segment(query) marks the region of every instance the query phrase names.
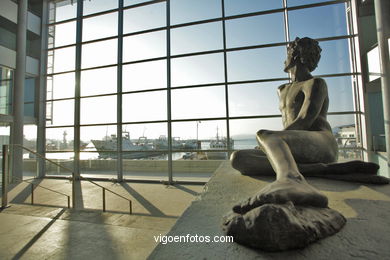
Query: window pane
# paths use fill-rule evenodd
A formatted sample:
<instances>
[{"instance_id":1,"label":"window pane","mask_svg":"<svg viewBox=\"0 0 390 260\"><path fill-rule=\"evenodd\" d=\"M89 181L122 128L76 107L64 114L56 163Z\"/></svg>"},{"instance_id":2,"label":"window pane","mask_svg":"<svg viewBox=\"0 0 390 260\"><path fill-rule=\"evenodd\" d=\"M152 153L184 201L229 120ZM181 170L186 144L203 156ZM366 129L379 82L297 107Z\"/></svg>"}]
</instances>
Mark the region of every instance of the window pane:
<instances>
[{"instance_id":1,"label":"window pane","mask_svg":"<svg viewBox=\"0 0 390 260\"><path fill-rule=\"evenodd\" d=\"M25 103L24 106L24 116L35 117L35 107L34 103Z\"/></svg>"},{"instance_id":2,"label":"window pane","mask_svg":"<svg viewBox=\"0 0 390 260\"><path fill-rule=\"evenodd\" d=\"M230 135L234 142L234 150L247 149L253 149L258 145L256 139L256 132L262 129L271 130L282 130L283 128L282 124L282 120L281 116L276 118L272 118L250 119L240 119L230 120Z\"/></svg>"},{"instance_id":3,"label":"window pane","mask_svg":"<svg viewBox=\"0 0 390 260\"><path fill-rule=\"evenodd\" d=\"M279 100L277 92L277 88L281 85L287 83L287 81L276 81L272 82L268 82L249 84L237 84L229 86L229 112L230 116L243 116L266 115L276 115L280 114L279 105Z\"/></svg>"},{"instance_id":4,"label":"window pane","mask_svg":"<svg viewBox=\"0 0 390 260\"><path fill-rule=\"evenodd\" d=\"M74 152L50 152L45 154L45 157L52 160L61 165L69 169L73 169L74 167L74 162L73 160L74 156ZM53 176L71 176L72 172L68 170L66 170L52 163L46 161L45 171L46 175Z\"/></svg>"},{"instance_id":5,"label":"window pane","mask_svg":"<svg viewBox=\"0 0 390 260\"><path fill-rule=\"evenodd\" d=\"M199 121L177 122L172 122L172 137L176 140L197 140L201 141L201 149L204 150L210 149L210 140L215 140L218 132L218 137L222 139L222 138L226 138L226 132L227 134L226 125L226 120L214 120L210 121Z\"/></svg>"},{"instance_id":6,"label":"window pane","mask_svg":"<svg viewBox=\"0 0 390 260\"><path fill-rule=\"evenodd\" d=\"M295 37L305 37L318 38L338 36L343 35L347 35L346 12L344 3L332 5L316 7L312 8L289 11L289 18L290 38L295 40Z\"/></svg>"},{"instance_id":7,"label":"window pane","mask_svg":"<svg viewBox=\"0 0 390 260\"><path fill-rule=\"evenodd\" d=\"M57 47L71 44L75 44L76 40L76 23L77 22L74 21L70 22L49 26L49 35L54 37L54 46L49 46L52 47ZM52 40L50 36L49 38L49 42Z\"/></svg>"},{"instance_id":8,"label":"window pane","mask_svg":"<svg viewBox=\"0 0 390 260\"><path fill-rule=\"evenodd\" d=\"M176 154L183 154L181 160L174 160L172 163L172 168L174 181L186 181L203 182L207 182L225 159L223 158L227 158L227 152L206 152L202 153L190 152ZM211 155L216 155L217 153L221 159L216 159ZM206 156L209 155L211 159L203 159L208 157ZM191 156L191 159L183 159L188 157Z\"/></svg>"},{"instance_id":9,"label":"window pane","mask_svg":"<svg viewBox=\"0 0 390 260\"><path fill-rule=\"evenodd\" d=\"M352 78L347 76L345 77L329 77L323 79L327 82L328 89L329 103L329 107L328 112L355 111L353 103L354 102L353 93Z\"/></svg>"},{"instance_id":10,"label":"window pane","mask_svg":"<svg viewBox=\"0 0 390 260\"><path fill-rule=\"evenodd\" d=\"M125 65L123 67L123 92L130 91L150 89L161 88L166 88L167 82L167 63L166 60L147 62Z\"/></svg>"},{"instance_id":11,"label":"window pane","mask_svg":"<svg viewBox=\"0 0 390 260\"><path fill-rule=\"evenodd\" d=\"M368 77L369 81L373 81L374 80L380 78L380 68L379 49L377 45L376 47L367 52L367 63L369 75Z\"/></svg>"},{"instance_id":12,"label":"window pane","mask_svg":"<svg viewBox=\"0 0 390 260\"><path fill-rule=\"evenodd\" d=\"M129 33L133 32L146 30L161 27L166 27L166 2L161 3L153 4L135 8L124 10L124 22L123 27L124 33Z\"/></svg>"},{"instance_id":13,"label":"window pane","mask_svg":"<svg viewBox=\"0 0 390 260\"><path fill-rule=\"evenodd\" d=\"M227 16L234 15L242 14L268 10L274 9L283 8L283 1L281 0L264 0L260 1L248 0L239 0L241 1L233 0L225 0L225 12Z\"/></svg>"},{"instance_id":14,"label":"window pane","mask_svg":"<svg viewBox=\"0 0 390 260\"><path fill-rule=\"evenodd\" d=\"M123 39L123 62L127 62L132 61L166 56L166 30L144 34L125 37Z\"/></svg>"},{"instance_id":15,"label":"window pane","mask_svg":"<svg viewBox=\"0 0 390 260\"><path fill-rule=\"evenodd\" d=\"M287 5L288 7L293 6L298 6L302 5L318 3L331 1L333 0L287 0Z\"/></svg>"},{"instance_id":16,"label":"window pane","mask_svg":"<svg viewBox=\"0 0 390 260\"><path fill-rule=\"evenodd\" d=\"M221 9L221 0L171 0L170 4L171 12L171 24L177 24L189 22L209 19L214 18L221 17L222 14Z\"/></svg>"},{"instance_id":17,"label":"window pane","mask_svg":"<svg viewBox=\"0 0 390 260\"><path fill-rule=\"evenodd\" d=\"M81 124L87 124L110 123L115 123L117 120L117 95L112 95L114 96L109 96L89 98L82 98L80 102L81 102L80 121Z\"/></svg>"},{"instance_id":18,"label":"window pane","mask_svg":"<svg viewBox=\"0 0 390 260\"><path fill-rule=\"evenodd\" d=\"M154 152L143 152L147 157L143 159L131 159L131 154L134 152L124 152L123 156L128 158L123 158L123 175L126 180L147 180L168 181L168 165L167 156L163 157L164 156L153 156Z\"/></svg>"},{"instance_id":19,"label":"window pane","mask_svg":"<svg viewBox=\"0 0 390 260\"><path fill-rule=\"evenodd\" d=\"M229 48L245 46L265 44L280 42L285 41L284 28L284 22L283 13L273 13L275 14L263 15L238 19L228 20L226 22L226 27L227 47Z\"/></svg>"},{"instance_id":20,"label":"window pane","mask_svg":"<svg viewBox=\"0 0 390 260\"><path fill-rule=\"evenodd\" d=\"M81 150L80 157L80 169L83 174L88 174L89 176L100 177L112 177L112 175L116 175L116 171L117 145L117 139L116 137L117 127L112 125L108 125L106 126L94 126L80 127Z\"/></svg>"},{"instance_id":21,"label":"window pane","mask_svg":"<svg viewBox=\"0 0 390 260\"><path fill-rule=\"evenodd\" d=\"M13 87L13 70L3 67L0 66L0 114L8 114L12 113L11 108L11 101L12 97L11 94ZM2 128L0 127L0 129L4 129Z\"/></svg>"},{"instance_id":22,"label":"window pane","mask_svg":"<svg viewBox=\"0 0 390 260\"><path fill-rule=\"evenodd\" d=\"M338 73L347 73L351 72L350 59L349 50L348 39L344 39L346 40L342 40L328 41L320 42L320 47L322 48L321 57L319 64L317 69L312 72L313 75L331 74Z\"/></svg>"},{"instance_id":23,"label":"window pane","mask_svg":"<svg viewBox=\"0 0 390 260\"><path fill-rule=\"evenodd\" d=\"M216 22L214 23L202 24L198 25L182 27L171 30L171 50L173 55L194 52L206 51L210 50L223 49L222 28L222 22Z\"/></svg>"},{"instance_id":24,"label":"window pane","mask_svg":"<svg viewBox=\"0 0 390 260\"><path fill-rule=\"evenodd\" d=\"M53 50L54 54L53 58L54 62L53 71L50 70L49 65L48 66L48 73L54 73L66 71L70 71L75 69L75 47L67 47L69 48L64 48ZM49 59L48 64L50 64L50 56Z\"/></svg>"},{"instance_id":25,"label":"window pane","mask_svg":"<svg viewBox=\"0 0 390 260\"><path fill-rule=\"evenodd\" d=\"M108 37L117 35L118 31L118 12L108 14L96 16L89 18L83 19L82 40L85 41Z\"/></svg>"},{"instance_id":26,"label":"window pane","mask_svg":"<svg viewBox=\"0 0 390 260\"><path fill-rule=\"evenodd\" d=\"M123 112L123 122L149 121L158 120L167 120L167 108L166 106L167 102L166 91L152 91L154 92L139 93L129 94L123 95L123 106L122 104Z\"/></svg>"},{"instance_id":27,"label":"window pane","mask_svg":"<svg viewBox=\"0 0 390 260\"><path fill-rule=\"evenodd\" d=\"M224 81L224 69L223 54L218 53L218 54L205 55L201 55L190 57L178 58L172 59L171 63L172 69L172 86L180 86L200 84L216 83Z\"/></svg>"},{"instance_id":28,"label":"window pane","mask_svg":"<svg viewBox=\"0 0 390 260\"><path fill-rule=\"evenodd\" d=\"M74 100L65 100L61 101L55 101L47 102L46 113L47 123L45 124L55 126L69 125L73 125L74 123Z\"/></svg>"},{"instance_id":29,"label":"window pane","mask_svg":"<svg viewBox=\"0 0 390 260\"><path fill-rule=\"evenodd\" d=\"M269 48L265 48L250 50L228 52L227 60L228 68L228 77L229 81L237 81L250 80L274 78L280 78L287 77L287 74L283 72L283 67L284 61L286 57L286 47L271 47Z\"/></svg>"},{"instance_id":30,"label":"window pane","mask_svg":"<svg viewBox=\"0 0 390 260\"><path fill-rule=\"evenodd\" d=\"M50 6L49 23L52 23L61 21L69 19L76 18L77 12L77 5L76 1L68 0L65 0L61 1L56 1L56 3L50 2Z\"/></svg>"},{"instance_id":31,"label":"window pane","mask_svg":"<svg viewBox=\"0 0 390 260\"><path fill-rule=\"evenodd\" d=\"M23 131L24 135L23 146L31 150L36 151L37 151L36 147L37 143L37 125L24 125L24 129ZM26 152L28 151L24 151L22 152Z\"/></svg>"},{"instance_id":32,"label":"window pane","mask_svg":"<svg viewBox=\"0 0 390 260\"><path fill-rule=\"evenodd\" d=\"M65 74L60 74L47 77L47 100L57 99L74 97L75 91L75 73L63 73Z\"/></svg>"},{"instance_id":33,"label":"window pane","mask_svg":"<svg viewBox=\"0 0 390 260\"><path fill-rule=\"evenodd\" d=\"M110 154L109 160L101 159L94 157L97 155L93 152L91 153L89 152L84 152L80 154L81 159L80 160L80 171L83 176L89 178L102 178L117 179L117 160L111 158L116 158L117 154L116 152L109 152Z\"/></svg>"},{"instance_id":34,"label":"window pane","mask_svg":"<svg viewBox=\"0 0 390 260\"><path fill-rule=\"evenodd\" d=\"M132 177L129 179L146 179L163 180L167 178L168 170L168 153L160 150L167 150L168 145L167 142L167 123L152 123L150 124L135 124L123 125L122 129L123 133L122 144L123 142L123 173L125 177Z\"/></svg>"},{"instance_id":35,"label":"window pane","mask_svg":"<svg viewBox=\"0 0 390 260\"><path fill-rule=\"evenodd\" d=\"M117 92L117 67L116 66L112 67L82 71L81 72L81 81L80 86L81 96L95 95L112 93Z\"/></svg>"},{"instance_id":36,"label":"window pane","mask_svg":"<svg viewBox=\"0 0 390 260\"><path fill-rule=\"evenodd\" d=\"M95 174L100 174L104 172L105 168L105 162L97 160L98 159L113 159L117 158L117 139L116 137L117 127L112 125L106 126L96 126L80 127L80 137L81 141L80 146L81 151L80 156L81 160L89 160L88 163L82 162L81 168L83 168L83 171L94 171ZM116 168L112 167L111 170ZM102 168L98 167L101 166Z\"/></svg>"},{"instance_id":37,"label":"window pane","mask_svg":"<svg viewBox=\"0 0 390 260\"><path fill-rule=\"evenodd\" d=\"M91 0L87 1L84 1L83 8L83 15L86 15L99 12L106 11L112 9L118 8L118 0Z\"/></svg>"},{"instance_id":38,"label":"window pane","mask_svg":"<svg viewBox=\"0 0 390 260\"><path fill-rule=\"evenodd\" d=\"M74 141L74 128L72 127L62 127L60 128L46 128L46 151L73 151L74 149L73 143Z\"/></svg>"},{"instance_id":39,"label":"window pane","mask_svg":"<svg viewBox=\"0 0 390 260\"><path fill-rule=\"evenodd\" d=\"M36 87L35 82L36 84L36 78L26 78L24 82L24 102L34 102L35 98L35 91Z\"/></svg>"},{"instance_id":40,"label":"window pane","mask_svg":"<svg viewBox=\"0 0 390 260\"><path fill-rule=\"evenodd\" d=\"M352 160L361 159L362 152L359 148L361 147L355 121L355 115L332 115L328 116L328 120L331 124L332 130L338 144L339 150L339 157L338 161L347 161Z\"/></svg>"},{"instance_id":41,"label":"window pane","mask_svg":"<svg viewBox=\"0 0 390 260\"><path fill-rule=\"evenodd\" d=\"M94 67L112 64L117 64L117 39L112 39L114 40L109 40L82 45L82 68Z\"/></svg>"},{"instance_id":42,"label":"window pane","mask_svg":"<svg viewBox=\"0 0 390 260\"><path fill-rule=\"evenodd\" d=\"M166 152L151 152L158 150L168 150L167 131L167 123L151 123L149 124L133 124L123 125L122 131L123 135L122 142L122 151L127 152L123 154L126 159L139 159L162 156L165 158L166 156Z\"/></svg>"},{"instance_id":43,"label":"window pane","mask_svg":"<svg viewBox=\"0 0 390 260\"><path fill-rule=\"evenodd\" d=\"M124 0L124 5L125 7L131 5L133 5L141 3L153 1L154 0Z\"/></svg>"},{"instance_id":44,"label":"window pane","mask_svg":"<svg viewBox=\"0 0 390 260\"><path fill-rule=\"evenodd\" d=\"M220 86L216 87L204 87L184 89L175 89L171 91L172 99L172 119L204 118L215 117L222 117L226 116L225 95L225 91L224 86Z\"/></svg>"}]
</instances>

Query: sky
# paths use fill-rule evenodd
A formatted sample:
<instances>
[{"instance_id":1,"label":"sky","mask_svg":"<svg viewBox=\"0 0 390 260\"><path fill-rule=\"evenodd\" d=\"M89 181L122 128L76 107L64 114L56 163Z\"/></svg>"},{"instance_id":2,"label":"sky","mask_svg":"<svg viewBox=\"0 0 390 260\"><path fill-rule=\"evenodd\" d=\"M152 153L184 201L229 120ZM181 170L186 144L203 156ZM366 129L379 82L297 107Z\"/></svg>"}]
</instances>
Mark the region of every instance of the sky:
<instances>
[{"instance_id":1,"label":"sky","mask_svg":"<svg viewBox=\"0 0 390 260\"><path fill-rule=\"evenodd\" d=\"M287 78L287 74L283 72L283 64L287 49L283 46L244 50L227 52L227 73L229 82L274 78ZM306 36L316 38L347 35L344 3L307 9L289 11L290 38ZM230 20L226 21L226 43L228 48L284 42L283 12ZM171 91L172 97L172 119L209 118L226 116L225 95L224 85L209 87L175 89ZM228 86L230 116L248 116L281 114L278 109L277 87L286 81L264 82L266 83L234 84ZM223 53L209 54L171 59L171 87L182 87L188 85L224 83L224 64ZM171 29L171 55L223 49L222 22L210 23ZM158 120L167 120L167 90L156 91L123 95L123 122ZM123 65L123 92L167 87L167 67L166 60ZM166 56L166 32L163 30L124 38L123 61L127 62ZM221 0L171 0L171 25L221 17ZM165 2L124 11L124 33L128 33L166 26ZM320 42L323 57L313 75L344 73L350 72L348 41L344 40ZM116 123L116 95L81 99L81 124ZM81 71L81 96L116 93L116 66L107 68ZM113 39L82 45L82 69L117 63L117 40ZM220 135L226 135L226 121L204 121L200 122L196 121L189 122L172 123L173 135L183 138L210 138L216 135L217 126ZM350 76L327 78L330 100L329 112L354 111ZM113 36L117 34L117 13L111 13L83 20L83 41ZM231 136L254 134L259 129L281 129L281 118L266 119L230 120ZM281 8L283 1L225 0L225 12L227 16L249 12ZM53 75L53 92L48 94L48 99L70 98L74 96L75 72ZM53 122L47 126L73 125L74 100L53 101ZM143 135L153 139L166 134L166 123L153 124L125 125L123 131L129 131L132 138ZM55 50L54 72L60 72L74 70L75 48L70 47ZM75 43L76 22L70 22L56 25L55 47ZM118 7L116 1L92 0L84 2L84 15ZM116 127L103 126L99 127L81 127L91 135L85 138L101 138L107 133L116 133ZM65 5L57 9L57 21L74 18L76 14L76 5ZM353 116L329 116L329 120L333 126L353 123ZM308 0L302 1L288 0L290 6L324 1ZM62 138L63 129L48 129L52 136ZM147 1L124 0L125 6ZM69 127L68 136L73 130Z\"/></svg>"}]
</instances>

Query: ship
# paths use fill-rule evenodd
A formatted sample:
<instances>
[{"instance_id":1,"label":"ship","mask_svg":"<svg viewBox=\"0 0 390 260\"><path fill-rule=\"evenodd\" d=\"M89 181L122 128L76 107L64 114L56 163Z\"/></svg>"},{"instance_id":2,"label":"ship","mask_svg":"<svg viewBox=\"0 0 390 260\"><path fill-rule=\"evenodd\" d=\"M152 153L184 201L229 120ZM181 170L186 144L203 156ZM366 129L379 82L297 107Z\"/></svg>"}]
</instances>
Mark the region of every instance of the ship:
<instances>
[{"instance_id":1,"label":"ship","mask_svg":"<svg viewBox=\"0 0 390 260\"><path fill-rule=\"evenodd\" d=\"M166 136L162 135L156 140L150 140L143 136L136 141L131 141L129 132L123 132L122 139L122 158L127 159L139 159L151 157L159 156L168 152L168 140ZM103 140L90 140L96 149L99 154L99 159L117 158L117 138L115 134L110 136L106 136ZM172 150L191 150L196 149L200 147L200 143L195 140L181 140L177 137L172 139Z\"/></svg>"},{"instance_id":2,"label":"ship","mask_svg":"<svg viewBox=\"0 0 390 260\"><path fill-rule=\"evenodd\" d=\"M156 148L154 144L148 140L145 136L139 137L138 141L134 142L131 141L129 132L123 132L122 137L122 158L127 159L139 159L151 157L158 156L165 152L160 151L156 151ZM117 142L118 144L117 136L114 134L110 136L106 136L103 140L91 140L97 151L100 159L117 159Z\"/></svg>"},{"instance_id":3,"label":"ship","mask_svg":"<svg viewBox=\"0 0 390 260\"><path fill-rule=\"evenodd\" d=\"M223 150L221 151L214 151L206 152L206 156L208 160L224 160L228 159L228 152L225 150L228 150L228 139L225 137L219 138L218 126L217 129L216 139L210 141L210 150ZM233 147L234 140L230 139L230 146Z\"/></svg>"}]
</instances>

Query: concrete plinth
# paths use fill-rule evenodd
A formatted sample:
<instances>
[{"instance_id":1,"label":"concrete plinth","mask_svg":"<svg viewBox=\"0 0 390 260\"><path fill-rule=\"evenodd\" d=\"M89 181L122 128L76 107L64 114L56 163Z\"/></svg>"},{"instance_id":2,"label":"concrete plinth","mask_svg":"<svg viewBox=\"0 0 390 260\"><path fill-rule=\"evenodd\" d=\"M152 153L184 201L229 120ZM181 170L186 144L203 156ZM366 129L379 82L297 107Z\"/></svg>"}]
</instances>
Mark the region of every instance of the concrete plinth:
<instances>
[{"instance_id":1,"label":"concrete plinth","mask_svg":"<svg viewBox=\"0 0 390 260\"><path fill-rule=\"evenodd\" d=\"M159 244L149 258L154 259L354 259L358 258L367 259L390 259L390 249L388 245L390 241L390 227L388 218L390 214L390 185L378 186L313 178L308 178L308 182L325 193L329 200L329 207L341 212L347 219L347 224L339 233L310 245L304 249L288 251L280 253L268 253L248 248L235 243L200 242L196 243L186 242ZM254 178L243 176L229 166L229 162L225 162L216 172L207 185L200 198L189 207L167 235L172 236L184 236L188 234L192 236L210 236L212 240L214 236L223 236L221 228L221 218L229 211L234 204L250 196L275 178Z\"/></svg>"}]
</instances>

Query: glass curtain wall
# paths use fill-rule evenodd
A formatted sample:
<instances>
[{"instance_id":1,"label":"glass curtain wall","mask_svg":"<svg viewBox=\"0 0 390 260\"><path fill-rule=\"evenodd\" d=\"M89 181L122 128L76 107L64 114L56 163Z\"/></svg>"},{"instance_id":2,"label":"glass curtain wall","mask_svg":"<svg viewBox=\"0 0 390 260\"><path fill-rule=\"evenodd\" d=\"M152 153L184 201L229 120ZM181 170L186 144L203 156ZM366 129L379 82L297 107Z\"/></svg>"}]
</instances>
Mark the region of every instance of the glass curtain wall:
<instances>
[{"instance_id":1,"label":"glass curtain wall","mask_svg":"<svg viewBox=\"0 0 390 260\"><path fill-rule=\"evenodd\" d=\"M282 122L278 106L277 87L290 81L283 71L287 43L298 37L311 37L320 41L323 56L313 75L323 77L327 81L330 99L329 119L340 147L340 160L361 158L359 118L361 113L356 101L357 86L353 84L360 71L356 69L352 44L356 37L348 22L350 1L291 0L265 1L241 0L159 0L153 1L131 0L111 0L71 1L52 1L50 8L47 85L46 152L48 158L57 159L71 168L78 157L80 173L103 177L180 181L206 181L233 150L256 148L255 133L260 129L282 130ZM64 174L60 169L50 169L49 174Z\"/></svg>"}]
</instances>

